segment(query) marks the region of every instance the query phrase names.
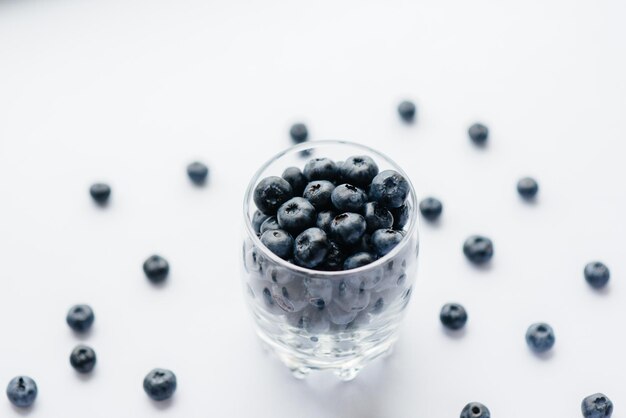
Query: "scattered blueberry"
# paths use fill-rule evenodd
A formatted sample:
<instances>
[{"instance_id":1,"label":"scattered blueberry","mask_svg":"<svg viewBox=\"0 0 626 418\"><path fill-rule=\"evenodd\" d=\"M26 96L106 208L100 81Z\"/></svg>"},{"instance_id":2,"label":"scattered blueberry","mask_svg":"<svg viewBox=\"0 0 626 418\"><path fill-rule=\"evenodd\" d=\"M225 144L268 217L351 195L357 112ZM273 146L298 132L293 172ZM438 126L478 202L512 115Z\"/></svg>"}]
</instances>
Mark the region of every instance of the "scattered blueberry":
<instances>
[{"instance_id":1,"label":"scattered blueberry","mask_svg":"<svg viewBox=\"0 0 626 418\"><path fill-rule=\"evenodd\" d=\"M146 375L143 382L143 388L147 395L152 399L156 401L162 401L170 398L175 392L177 385L177 380L175 375L171 370L156 368Z\"/></svg>"},{"instance_id":2,"label":"scattered blueberry","mask_svg":"<svg viewBox=\"0 0 626 418\"><path fill-rule=\"evenodd\" d=\"M14 406L22 408L30 407L34 402L38 393L38 389L36 383L32 378L25 376L19 376L12 379L7 386L6 393L9 400Z\"/></svg>"},{"instance_id":3,"label":"scattered blueberry","mask_svg":"<svg viewBox=\"0 0 626 418\"><path fill-rule=\"evenodd\" d=\"M488 408L484 405L477 402L473 402L466 405L463 409L461 413L460 418L490 418L490 412Z\"/></svg>"},{"instance_id":4,"label":"scattered blueberry","mask_svg":"<svg viewBox=\"0 0 626 418\"><path fill-rule=\"evenodd\" d=\"M398 106L398 112L400 116L404 121L409 122L413 121L416 113L416 107L414 103L410 101L402 101Z\"/></svg>"},{"instance_id":5,"label":"scattered blueberry","mask_svg":"<svg viewBox=\"0 0 626 418\"><path fill-rule=\"evenodd\" d=\"M308 130L305 124L301 123L296 123L291 126L290 131L290 136L293 142L297 144L304 142L308 139Z\"/></svg>"},{"instance_id":6,"label":"scattered blueberry","mask_svg":"<svg viewBox=\"0 0 626 418\"><path fill-rule=\"evenodd\" d=\"M262 179L255 188L253 198L258 209L262 212L269 215L274 215L282 204L293 197L293 191L290 184L281 177L273 176Z\"/></svg>"},{"instance_id":7,"label":"scattered blueberry","mask_svg":"<svg viewBox=\"0 0 626 418\"><path fill-rule=\"evenodd\" d=\"M379 229L372 234L371 242L374 250L377 255L381 257L389 253L404 237L401 233L395 230L389 229Z\"/></svg>"},{"instance_id":8,"label":"scattered blueberry","mask_svg":"<svg viewBox=\"0 0 626 418\"><path fill-rule=\"evenodd\" d=\"M187 173L192 182L198 185L204 184L207 178L209 171L208 167L204 164L200 162L193 162L187 166Z\"/></svg>"},{"instance_id":9,"label":"scattered blueberry","mask_svg":"<svg viewBox=\"0 0 626 418\"><path fill-rule=\"evenodd\" d=\"M90 306L83 304L79 304L71 307L67 314L66 320L71 329L79 333L83 333L88 331L91 327L94 321L95 317L94 313Z\"/></svg>"},{"instance_id":10,"label":"scattered blueberry","mask_svg":"<svg viewBox=\"0 0 626 418\"><path fill-rule=\"evenodd\" d=\"M324 180L333 181L337 178L338 174L338 170L336 165L334 161L328 158L315 158L308 161L303 170L304 174L310 181L319 180Z\"/></svg>"},{"instance_id":11,"label":"scattered blueberry","mask_svg":"<svg viewBox=\"0 0 626 418\"><path fill-rule=\"evenodd\" d=\"M342 213L334 218L330 226L331 236L341 244L352 245L356 244L362 237L366 229L366 222L362 215L354 213Z\"/></svg>"},{"instance_id":12,"label":"scattered blueberry","mask_svg":"<svg viewBox=\"0 0 626 418\"><path fill-rule=\"evenodd\" d=\"M94 183L90 188L90 194L95 201L100 204L103 204L107 202L109 198L111 193L111 189L109 185L104 183Z\"/></svg>"},{"instance_id":13,"label":"scattered blueberry","mask_svg":"<svg viewBox=\"0 0 626 418\"><path fill-rule=\"evenodd\" d=\"M443 208L442 204L437 198L429 197L424 199L420 202L419 207L421 213L424 218L430 221L434 221L434 220L438 219L442 212Z\"/></svg>"},{"instance_id":14,"label":"scattered blueberry","mask_svg":"<svg viewBox=\"0 0 626 418\"><path fill-rule=\"evenodd\" d=\"M329 181L325 180L319 180L308 183L303 193L303 197L310 201L313 206L319 211L332 208L332 203L331 198L335 185Z\"/></svg>"},{"instance_id":15,"label":"scattered blueberry","mask_svg":"<svg viewBox=\"0 0 626 418\"><path fill-rule=\"evenodd\" d=\"M324 260L328 252L329 243L326 234L320 228L309 228L296 237L294 247L294 258L296 263L301 266L308 268L313 268L321 264Z\"/></svg>"},{"instance_id":16,"label":"scattered blueberry","mask_svg":"<svg viewBox=\"0 0 626 418\"><path fill-rule=\"evenodd\" d=\"M409 219L410 213L410 206L407 202L398 208L394 208L390 210L393 216L394 221L393 228L399 230L403 229L407 223Z\"/></svg>"},{"instance_id":17,"label":"scattered blueberry","mask_svg":"<svg viewBox=\"0 0 626 418\"><path fill-rule=\"evenodd\" d=\"M601 262L595 261L597 262L591 262L586 265L584 269L584 275L587 282L594 288L599 289L605 286L608 282L610 278L610 272L607 266Z\"/></svg>"},{"instance_id":18,"label":"scattered blueberry","mask_svg":"<svg viewBox=\"0 0 626 418\"><path fill-rule=\"evenodd\" d=\"M529 327L526 334L526 341L530 348L539 353L545 352L551 349L555 342L555 335L553 329L548 324L542 323L536 323Z\"/></svg>"},{"instance_id":19,"label":"scattered blueberry","mask_svg":"<svg viewBox=\"0 0 626 418\"><path fill-rule=\"evenodd\" d=\"M280 229L280 225L278 223L277 217L275 216L270 216L261 224L260 229L260 233L262 234L269 230L276 230Z\"/></svg>"},{"instance_id":20,"label":"scattered blueberry","mask_svg":"<svg viewBox=\"0 0 626 418\"><path fill-rule=\"evenodd\" d=\"M400 174L393 170L385 170L374 177L370 186L369 197L373 200L388 208L397 208L403 205L408 194L409 189L409 185L406 179Z\"/></svg>"},{"instance_id":21,"label":"scattered blueberry","mask_svg":"<svg viewBox=\"0 0 626 418\"><path fill-rule=\"evenodd\" d=\"M152 255L144 262L143 266L143 270L146 276L151 282L155 283L159 283L164 281L167 277L169 273L169 264L166 259L158 255Z\"/></svg>"},{"instance_id":22,"label":"scattered blueberry","mask_svg":"<svg viewBox=\"0 0 626 418\"><path fill-rule=\"evenodd\" d=\"M295 167L289 167L283 171L282 178L285 180L291 185L294 196L301 196L308 182L306 178L299 168Z\"/></svg>"},{"instance_id":23,"label":"scattered blueberry","mask_svg":"<svg viewBox=\"0 0 626 418\"><path fill-rule=\"evenodd\" d=\"M258 210L256 210L253 215L252 220L252 224L254 229L256 233L260 233L261 231L261 226L265 220L266 220L270 217L269 216L264 214Z\"/></svg>"},{"instance_id":24,"label":"scattered blueberry","mask_svg":"<svg viewBox=\"0 0 626 418\"><path fill-rule=\"evenodd\" d=\"M288 259L292 257L294 240L288 233L282 230L268 230L261 235L260 240L268 249L281 258Z\"/></svg>"},{"instance_id":25,"label":"scattered blueberry","mask_svg":"<svg viewBox=\"0 0 626 418\"><path fill-rule=\"evenodd\" d=\"M373 232L379 229L387 229L392 227L394 223L394 218L390 211L380 205L376 202L367 202L364 208L364 217L366 221L367 228L367 232Z\"/></svg>"},{"instance_id":26,"label":"scattered blueberry","mask_svg":"<svg viewBox=\"0 0 626 418\"><path fill-rule=\"evenodd\" d=\"M326 257L324 261L321 266L322 270L333 271L342 270L344 266L344 261L346 257L341 248L335 241L329 240L328 245L328 252Z\"/></svg>"},{"instance_id":27,"label":"scattered blueberry","mask_svg":"<svg viewBox=\"0 0 626 418\"><path fill-rule=\"evenodd\" d=\"M316 222L316 226L321 229L328 234L330 233L330 226L332 222L336 215L333 211L328 210L324 211L318 212Z\"/></svg>"},{"instance_id":28,"label":"scattered blueberry","mask_svg":"<svg viewBox=\"0 0 626 418\"><path fill-rule=\"evenodd\" d=\"M349 270L358 268L366 265L371 263L377 259L373 254L366 252L358 252L346 258L342 268L345 270Z\"/></svg>"},{"instance_id":29,"label":"scattered blueberry","mask_svg":"<svg viewBox=\"0 0 626 418\"><path fill-rule=\"evenodd\" d=\"M314 207L307 199L299 197L294 197L283 204L279 209L277 215L278 224L279 224L281 228L295 235L304 230L315 225L316 221L316 212Z\"/></svg>"},{"instance_id":30,"label":"scattered blueberry","mask_svg":"<svg viewBox=\"0 0 626 418\"><path fill-rule=\"evenodd\" d=\"M480 123L475 123L469 127L468 132L470 138L475 144L479 145L483 145L487 141L489 132L488 128L484 125Z\"/></svg>"},{"instance_id":31,"label":"scattered blueberry","mask_svg":"<svg viewBox=\"0 0 626 418\"><path fill-rule=\"evenodd\" d=\"M611 400L605 395L601 393L597 393L587 397L582 400L581 407L582 415L586 418L611 418L613 411L613 404Z\"/></svg>"},{"instance_id":32,"label":"scattered blueberry","mask_svg":"<svg viewBox=\"0 0 626 418\"><path fill-rule=\"evenodd\" d=\"M369 185L373 179L378 173L378 167L372 158L365 156L353 156L348 158L345 162L337 163L342 181L360 187L365 187Z\"/></svg>"},{"instance_id":33,"label":"scattered blueberry","mask_svg":"<svg viewBox=\"0 0 626 418\"><path fill-rule=\"evenodd\" d=\"M455 303L448 303L443 306L440 313L440 320L445 327L452 330L458 330L464 327L467 321L468 317L467 313L465 309L462 305Z\"/></svg>"},{"instance_id":34,"label":"scattered blueberry","mask_svg":"<svg viewBox=\"0 0 626 418\"><path fill-rule=\"evenodd\" d=\"M488 238L481 236L475 235L469 237L465 242L463 246L463 251L468 260L476 264L483 264L487 262L492 258L494 250L492 241Z\"/></svg>"},{"instance_id":35,"label":"scattered blueberry","mask_svg":"<svg viewBox=\"0 0 626 418\"><path fill-rule=\"evenodd\" d=\"M340 212L353 212L358 213L363 211L363 207L367 200L367 196L364 191L350 184L341 184L334 189L331 195L331 200L335 208Z\"/></svg>"},{"instance_id":36,"label":"scattered blueberry","mask_svg":"<svg viewBox=\"0 0 626 418\"><path fill-rule=\"evenodd\" d=\"M526 177L519 180L517 184L517 190L520 195L521 196L526 199L533 199L537 195L539 188L538 184L534 178Z\"/></svg>"},{"instance_id":37,"label":"scattered blueberry","mask_svg":"<svg viewBox=\"0 0 626 418\"><path fill-rule=\"evenodd\" d=\"M95 366L96 362L96 355L94 350L90 347L83 345L77 345L71 353L70 358L70 364L77 372L82 373L88 373L92 371Z\"/></svg>"}]
</instances>

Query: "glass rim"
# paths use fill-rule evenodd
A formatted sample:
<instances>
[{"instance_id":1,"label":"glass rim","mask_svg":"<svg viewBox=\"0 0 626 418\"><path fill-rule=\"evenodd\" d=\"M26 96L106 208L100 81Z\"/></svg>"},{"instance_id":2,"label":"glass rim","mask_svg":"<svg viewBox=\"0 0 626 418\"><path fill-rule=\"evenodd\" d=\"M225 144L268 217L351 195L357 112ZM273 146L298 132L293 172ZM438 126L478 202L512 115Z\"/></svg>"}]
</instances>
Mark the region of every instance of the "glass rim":
<instances>
[{"instance_id":1,"label":"glass rim","mask_svg":"<svg viewBox=\"0 0 626 418\"><path fill-rule=\"evenodd\" d=\"M383 153L365 145L345 140L316 140L305 142L291 146L276 154L266 161L253 175L244 194L243 211L247 235L251 238L255 246L259 248L264 255L285 268L304 274L329 277L333 277L364 272L374 269L384 264L398 254L410 242L419 222L417 214L417 199L414 187L409 177L403 169L393 160ZM406 180L409 186L411 205L409 221L409 225L402 239L390 252L371 263L354 269L334 271L316 270L299 266L281 258L268 249L260 240L254 229L249 211L250 204L253 200L254 187L265 170L273 163L286 154L313 149L320 145L344 145L356 147L380 157L392 165L394 170L398 171Z\"/></svg>"}]
</instances>

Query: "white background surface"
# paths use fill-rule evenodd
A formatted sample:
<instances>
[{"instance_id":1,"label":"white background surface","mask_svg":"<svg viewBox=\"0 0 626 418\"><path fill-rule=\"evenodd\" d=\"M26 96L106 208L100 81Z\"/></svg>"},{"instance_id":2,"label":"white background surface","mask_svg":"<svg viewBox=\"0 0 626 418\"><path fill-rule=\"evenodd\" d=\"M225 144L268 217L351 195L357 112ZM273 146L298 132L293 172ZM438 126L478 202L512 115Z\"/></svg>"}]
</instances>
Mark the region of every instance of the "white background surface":
<instances>
[{"instance_id":1,"label":"white background surface","mask_svg":"<svg viewBox=\"0 0 626 418\"><path fill-rule=\"evenodd\" d=\"M41 391L31 417L346 417L350 418L457 417L466 402L477 400L488 405L494 417L576 417L583 396L602 390L614 400L618 417L626 410L624 384L626 340L623 322L626 312L625 212L626 4L622 1L372 1L258 2L186 0L0 0L0 385L19 373L34 376ZM291 122L307 121L314 139L338 138L359 141L387 153L407 170L421 196L432 194L444 200L444 214L438 226L423 223L419 278L395 355L366 369L356 381L345 385L326 375L300 382L258 349L239 284L240 210L244 187L256 167L289 143L287 132ZM159 406L149 401L140 387L144 374L155 366L171 368L180 378L175 400ZM461 242L473 232L493 237L496 255L489 269L475 269L462 257ZM541 359L528 351L523 336L529 323L541 320L554 325L558 340L552 355ZM440 306L447 301L462 301L471 315L466 332L456 339L443 332L437 318ZM93 331L85 340L76 338L65 324L65 311L76 302L91 303L97 315ZM97 349L98 365L91 378L79 378L68 364L72 346L83 340ZM142 261L155 251L169 259L173 271L165 288L152 287L142 275ZM613 272L609 290L600 294L589 289L581 273L586 261L604 260ZM211 182L204 190L193 187L185 176L185 165L196 158L211 164ZM515 182L522 175L536 176L541 188L537 204L526 204L516 195ZM101 179L113 186L112 204L103 211L91 202L87 186ZM487 149L477 149L467 140L466 127L477 119L489 125L492 134ZM398 100L413 98L420 108L416 125L402 125L394 110ZM0 417L21 415L5 400L0 399Z\"/></svg>"}]
</instances>

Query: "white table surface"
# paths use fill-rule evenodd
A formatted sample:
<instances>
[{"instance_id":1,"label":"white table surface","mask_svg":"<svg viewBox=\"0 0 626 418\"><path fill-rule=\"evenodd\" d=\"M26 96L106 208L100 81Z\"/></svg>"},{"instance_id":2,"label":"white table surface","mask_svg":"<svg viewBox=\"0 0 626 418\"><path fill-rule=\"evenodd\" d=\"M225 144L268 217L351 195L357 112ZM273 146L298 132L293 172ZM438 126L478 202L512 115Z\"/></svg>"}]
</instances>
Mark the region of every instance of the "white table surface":
<instances>
[{"instance_id":1,"label":"white table surface","mask_svg":"<svg viewBox=\"0 0 626 418\"><path fill-rule=\"evenodd\" d=\"M457 417L467 401L487 403L494 417L577 417L583 396L602 390L614 400L618 417L625 412L626 222L625 154L626 127L626 3L622 1L577 2L533 0L521 3L481 0L260 2L187 0L0 0L0 390L16 374L32 375L41 389L35 407L24 414L33 417L187 417L348 418ZM422 224L419 277L394 356L367 368L355 382L344 384L325 374L300 382L258 348L239 285L242 193L255 167L289 144L287 132L292 121L308 122L313 139L341 138L361 142L386 152L408 171L420 195L437 195L445 205L439 225ZM147 399L141 385L144 374L155 366L173 369L180 385L173 401L158 405ZM471 233L484 233L495 241L495 258L488 269L474 269L462 256L461 243ZM530 353L523 339L528 324L545 320L554 326L558 340L552 355L542 359ZM78 340L64 323L66 310L78 301L92 304L97 316L90 336ZM439 308L447 301L460 301L471 316L466 331L456 338L444 333L438 319ZM80 379L68 364L71 347L83 341L97 349L98 365L92 376ZM151 287L141 272L142 261L155 251L170 260L173 272L164 288ZM585 263L596 258L607 263L613 273L608 291L597 293L588 288L581 274ZM191 186L185 174L185 165L196 158L211 165L211 183L202 189ZM523 174L537 177L541 190L537 204L526 204L516 195L515 182ZM492 134L487 149L473 148L466 135L466 127L477 119L489 125ZM87 190L92 181L108 181L113 188L111 205L103 211L92 203ZM394 109L401 99L413 98L420 108L417 124L401 124ZM1 395L0 417L21 416Z\"/></svg>"}]
</instances>

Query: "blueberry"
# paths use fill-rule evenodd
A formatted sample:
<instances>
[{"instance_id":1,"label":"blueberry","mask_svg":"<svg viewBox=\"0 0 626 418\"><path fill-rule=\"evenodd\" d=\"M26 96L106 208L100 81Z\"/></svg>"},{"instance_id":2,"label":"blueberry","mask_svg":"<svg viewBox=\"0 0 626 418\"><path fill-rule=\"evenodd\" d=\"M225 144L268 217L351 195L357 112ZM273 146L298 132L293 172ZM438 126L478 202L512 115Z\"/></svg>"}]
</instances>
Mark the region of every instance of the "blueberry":
<instances>
[{"instance_id":1,"label":"blueberry","mask_svg":"<svg viewBox=\"0 0 626 418\"><path fill-rule=\"evenodd\" d=\"M209 173L208 167L204 164L200 162L193 162L187 166L187 173L192 182L198 185L204 184L206 180Z\"/></svg>"},{"instance_id":2,"label":"blueberry","mask_svg":"<svg viewBox=\"0 0 626 418\"><path fill-rule=\"evenodd\" d=\"M285 312L290 313L299 311L308 306L309 302L307 296L307 289L303 282L302 277L296 276L291 276L295 279L283 284L275 284L271 286L271 295L275 303Z\"/></svg>"},{"instance_id":3,"label":"blueberry","mask_svg":"<svg viewBox=\"0 0 626 418\"><path fill-rule=\"evenodd\" d=\"M369 197L383 206L389 208L397 208L403 205L409 190L409 185L406 179L400 174L393 170L385 170L374 177L370 186Z\"/></svg>"},{"instance_id":4,"label":"blueberry","mask_svg":"<svg viewBox=\"0 0 626 418\"><path fill-rule=\"evenodd\" d=\"M332 221L336 215L333 211L328 210L326 211L322 211L317 214L316 226L321 229L328 234L330 233L330 226Z\"/></svg>"},{"instance_id":5,"label":"blueberry","mask_svg":"<svg viewBox=\"0 0 626 418\"><path fill-rule=\"evenodd\" d=\"M309 304L319 309L322 309L331 302L332 298L334 281L326 278L322 278L306 277L304 281Z\"/></svg>"},{"instance_id":6,"label":"blueberry","mask_svg":"<svg viewBox=\"0 0 626 418\"><path fill-rule=\"evenodd\" d=\"M96 362L96 356L95 351L91 348L87 346L83 345L77 345L71 353L70 358L70 364L77 372L82 373L88 373L92 371L95 366Z\"/></svg>"},{"instance_id":7,"label":"blueberry","mask_svg":"<svg viewBox=\"0 0 626 418\"><path fill-rule=\"evenodd\" d=\"M443 306L440 313L440 320L445 327L452 330L458 330L464 327L467 321L468 317L467 313L465 309L462 305L455 303L448 303Z\"/></svg>"},{"instance_id":8,"label":"blueberry","mask_svg":"<svg viewBox=\"0 0 626 418\"><path fill-rule=\"evenodd\" d=\"M264 214L260 211L256 210L253 215L252 220L252 224L254 229L256 233L260 233L261 231L261 226L265 220L266 220L270 217L269 216Z\"/></svg>"},{"instance_id":9,"label":"blueberry","mask_svg":"<svg viewBox=\"0 0 626 418\"><path fill-rule=\"evenodd\" d=\"M529 327L526 334L526 341L530 348L536 352L541 353L545 352L551 349L555 342L555 335L553 329L548 324L542 323L536 323Z\"/></svg>"},{"instance_id":10,"label":"blueberry","mask_svg":"<svg viewBox=\"0 0 626 418\"><path fill-rule=\"evenodd\" d=\"M94 313L90 306L83 304L79 304L71 307L67 314L66 321L70 328L76 332L81 333L87 332L91 327L94 321L95 317Z\"/></svg>"},{"instance_id":11,"label":"blueberry","mask_svg":"<svg viewBox=\"0 0 626 418\"><path fill-rule=\"evenodd\" d=\"M492 258L494 251L492 241L486 237L476 235L468 237L463 246L463 251L468 260L476 264L483 264L487 262Z\"/></svg>"},{"instance_id":12,"label":"blueberry","mask_svg":"<svg viewBox=\"0 0 626 418\"><path fill-rule=\"evenodd\" d=\"M342 181L361 187L365 187L369 185L373 179L378 173L379 170L377 165L372 158L362 155L360 156L351 156L344 162L337 164Z\"/></svg>"},{"instance_id":13,"label":"blueberry","mask_svg":"<svg viewBox=\"0 0 626 418\"><path fill-rule=\"evenodd\" d=\"M331 196L335 187L334 184L326 180L320 180L308 183L303 193L303 197L309 200L314 207L319 211L332 208Z\"/></svg>"},{"instance_id":14,"label":"blueberry","mask_svg":"<svg viewBox=\"0 0 626 418\"><path fill-rule=\"evenodd\" d=\"M308 268L313 268L321 264L324 260L328 252L328 240L326 234L320 228L309 228L296 237L294 245L294 258L296 263L301 266Z\"/></svg>"},{"instance_id":15,"label":"blueberry","mask_svg":"<svg viewBox=\"0 0 626 418\"><path fill-rule=\"evenodd\" d=\"M365 233L359 241L350 248L355 252L373 252L373 248L371 240L371 235L367 233Z\"/></svg>"},{"instance_id":16,"label":"blueberry","mask_svg":"<svg viewBox=\"0 0 626 418\"><path fill-rule=\"evenodd\" d=\"M582 400L581 407L582 415L586 418L611 418L613 411L613 404L611 400L605 395L601 393L597 393L587 397Z\"/></svg>"},{"instance_id":17,"label":"blueberry","mask_svg":"<svg viewBox=\"0 0 626 418\"><path fill-rule=\"evenodd\" d=\"M424 218L430 221L434 221L434 220L438 219L442 212L443 208L442 204L437 198L429 197L424 199L420 202L419 207L421 213Z\"/></svg>"},{"instance_id":18,"label":"blueberry","mask_svg":"<svg viewBox=\"0 0 626 418\"><path fill-rule=\"evenodd\" d=\"M490 412L488 408L484 405L477 402L473 402L466 405L463 409L461 413L460 418L490 418Z\"/></svg>"},{"instance_id":19,"label":"blueberry","mask_svg":"<svg viewBox=\"0 0 626 418\"><path fill-rule=\"evenodd\" d=\"M168 261L164 258L158 255L153 255L146 259L143 265L143 270L147 278L153 283L160 283L164 281L168 276L170 267Z\"/></svg>"},{"instance_id":20,"label":"blueberry","mask_svg":"<svg viewBox=\"0 0 626 418\"><path fill-rule=\"evenodd\" d=\"M7 386L6 393L9 400L14 406L22 408L30 407L34 402L38 393L38 389L36 383L32 378L25 376L19 376L12 379Z\"/></svg>"},{"instance_id":21,"label":"blueberry","mask_svg":"<svg viewBox=\"0 0 626 418\"><path fill-rule=\"evenodd\" d=\"M297 144L304 142L308 139L308 130L305 124L301 123L296 123L291 126L290 131L290 136L293 142Z\"/></svg>"},{"instance_id":22,"label":"blueberry","mask_svg":"<svg viewBox=\"0 0 626 418\"><path fill-rule=\"evenodd\" d=\"M377 255L381 257L389 253L404 237L401 233L395 230L389 229L379 229L372 234L371 242L374 250Z\"/></svg>"},{"instance_id":23,"label":"blueberry","mask_svg":"<svg viewBox=\"0 0 626 418\"><path fill-rule=\"evenodd\" d=\"M280 229L276 216L270 216L261 224L260 229L260 233L262 234L269 230L276 230Z\"/></svg>"},{"instance_id":24,"label":"blueberry","mask_svg":"<svg viewBox=\"0 0 626 418\"><path fill-rule=\"evenodd\" d=\"M366 229L366 222L362 215L354 213L344 213L335 217L332 222L330 228L332 237L342 244L353 245L360 241Z\"/></svg>"},{"instance_id":25,"label":"blueberry","mask_svg":"<svg viewBox=\"0 0 626 418\"><path fill-rule=\"evenodd\" d=\"M608 282L610 278L610 272L607 266L601 262L595 261L597 262L591 262L586 265L584 269L584 276L587 282L594 288L598 289L604 287Z\"/></svg>"},{"instance_id":26,"label":"blueberry","mask_svg":"<svg viewBox=\"0 0 626 418\"><path fill-rule=\"evenodd\" d=\"M374 232L374 230L391 228L394 222L394 218L390 211L386 209L381 206L376 202L368 202L364 208L364 217L366 221L367 228L367 232Z\"/></svg>"},{"instance_id":27,"label":"blueberry","mask_svg":"<svg viewBox=\"0 0 626 418\"><path fill-rule=\"evenodd\" d=\"M358 268L374 262L376 258L373 254L366 252L359 252L347 257L343 265L343 270L349 270Z\"/></svg>"},{"instance_id":28,"label":"blueberry","mask_svg":"<svg viewBox=\"0 0 626 418\"><path fill-rule=\"evenodd\" d=\"M409 203L406 203L401 206L390 210L393 216L394 222L393 229L400 230L404 228L407 223L409 219L410 213L410 207Z\"/></svg>"},{"instance_id":29,"label":"blueberry","mask_svg":"<svg viewBox=\"0 0 626 418\"><path fill-rule=\"evenodd\" d=\"M323 333L328 331L330 325L328 317L324 308L310 307L297 313L288 315L287 320L293 326L308 333L313 334Z\"/></svg>"},{"instance_id":30,"label":"blueberry","mask_svg":"<svg viewBox=\"0 0 626 418\"><path fill-rule=\"evenodd\" d=\"M308 182L306 178L299 168L295 167L289 167L283 171L282 178L285 180L291 185L294 196L301 196Z\"/></svg>"},{"instance_id":31,"label":"blueberry","mask_svg":"<svg viewBox=\"0 0 626 418\"><path fill-rule=\"evenodd\" d=\"M348 184L341 184L334 189L331 196L331 200L335 208L340 212L352 212L359 213L363 211L365 203L367 202L367 196L363 190L355 186Z\"/></svg>"},{"instance_id":32,"label":"blueberry","mask_svg":"<svg viewBox=\"0 0 626 418\"><path fill-rule=\"evenodd\" d=\"M293 197L293 191L290 184L281 177L271 176L260 181L255 188L253 196L257 208L262 212L269 215L274 215L282 204Z\"/></svg>"},{"instance_id":33,"label":"blueberry","mask_svg":"<svg viewBox=\"0 0 626 418\"><path fill-rule=\"evenodd\" d=\"M304 174L310 181L319 180L324 180L333 181L337 178L338 174L338 170L335 162L328 158L315 158L308 161L303 170Z\"/></svg>"},{"instance_id":34,"label":"blueberry","mask_svg":"<svg viewBox=\"0 0 626 418\"><path fill-rule=\"evenodd\" d=\"M414 103L410 101L402 101L398 106L398 112L400 116L404 121L409 122L413 121L416 113L416 107Z\"/></svg>"},{"instance_id":35,"label":"blueberry","mask_svg":"<svg viewBox=\"0 0 626 418\"><path fill-rule=\"evenodd\" d=\"M526 177L519 180L517 184L517 190L520 195L521 196L526 199L533 199L537 195L539 188L538 184L534 178Z\"/></svg>"},{"instance_id":36,"label":"blueberry","mask_svg":"<svg viewBox=\"0 0 626 418\"><path fill-rule=\"evenodd\" d=\"M94 183L90 188L90 194L96 203L101 204L105 204L109 198L111 193L111 189L109 185L104 183Z\"/></svg>"},{"instance_id":37,"label":"blueberry","mask_svg":"<svg viewBox=\"0 0 626 418\"><path fill-rule=\"evenodd\" d=\"M170 398L174 393L177 387L177 380L176 376L171 370L156 368L146 375L143 382L143 388L147 395L152 399L156 401L162 401Z\"/></svg>"},{"instance_id":38,"label":"blueberry","mask_svg":"<svg viewBox=\"0 0 626 418\"><path fill-rule=\"evenodd\" d=\"M306 229L315 225L316 219L316 212L314 207L307 199L299 197L294 197L283 204L279 209L277 213L277 220L281 228L293 234L296 234Z\"/></svg>"},{"instance_id":39,"label":"blueberry","mask_svg":"<svg viewBox=\"0 0 626 418\"><path fill-rule=\"evenodd\" d=\"M288 233L282 230L268 230L261 235L260 240L267 248L282 259L287 259L291 258L293 251L293 246L294 240Z\"/></svg>"},{"instance_id":40,"label":"blueberry","mask_svg":"<svg viewBox=\"0 0 626 418\"><path fill-rule=\"evenodd\" d=\"M329 240L328 251L327 255L324 261L321 266L321 270L331 271L335 271L342 270L344 265L344 261L346 257L339 244L334 241Z\"/></svg>"},{"instance_id":41,"label":"blueberry","mask_svg":"<svg viewBox=\"0 0 626 418\"><path fill-rule=\"evenodd\" d=\"M479 145L483 145L487 141L489 132L488 128L484 125L480 123L475 123L469 127L468 132L470 138L475 144Z\"/></svg>"},{"instance_id":42,"label":"blueberry","mask_svg":"<svg viewBox=\"0 0 626 418\"><path fill-rule=\"evenodd\" d=\"M335 290L333 302L329 307L336 304L340 309L346 312L357 312L366 308L370 302L371 294L370 292L356 287L351 286L345 280L338 283ZM332 321L338 323L336 318Z\"/></svg>"}]
</instances>

